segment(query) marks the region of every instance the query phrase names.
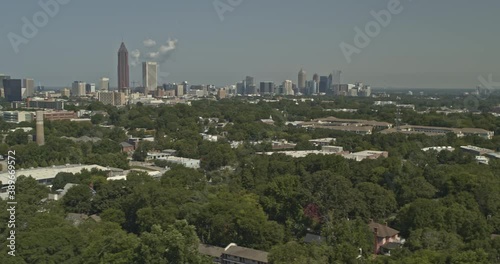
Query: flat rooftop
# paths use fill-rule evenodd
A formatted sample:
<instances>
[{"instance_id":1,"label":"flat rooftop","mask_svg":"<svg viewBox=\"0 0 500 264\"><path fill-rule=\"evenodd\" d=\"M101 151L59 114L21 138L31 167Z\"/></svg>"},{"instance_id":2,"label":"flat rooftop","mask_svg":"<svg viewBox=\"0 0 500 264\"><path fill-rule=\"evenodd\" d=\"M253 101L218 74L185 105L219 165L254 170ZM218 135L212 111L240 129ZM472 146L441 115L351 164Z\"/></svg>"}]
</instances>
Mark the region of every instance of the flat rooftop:
<instances>
[{"instance_id":1,"label":"flat rooftop","mask_svg":"<svg viewBox=\"0 0 500 264\"><path fill-rule=\"evenodd\" d=\"M114 170L114 168L105 167L97 165L64 165L62 166L57 166L40 168L28 169L22 169L16 170L16 176L18 177L23 175L28 177L32 176L31 177L38 181L43 180L53 179L59 172L78 173L84 169L89 170L96 169L105 171ZM0 181L5 185L9 180L9 174L6 172L0 174Z\"/></svg>"}]
</instances>

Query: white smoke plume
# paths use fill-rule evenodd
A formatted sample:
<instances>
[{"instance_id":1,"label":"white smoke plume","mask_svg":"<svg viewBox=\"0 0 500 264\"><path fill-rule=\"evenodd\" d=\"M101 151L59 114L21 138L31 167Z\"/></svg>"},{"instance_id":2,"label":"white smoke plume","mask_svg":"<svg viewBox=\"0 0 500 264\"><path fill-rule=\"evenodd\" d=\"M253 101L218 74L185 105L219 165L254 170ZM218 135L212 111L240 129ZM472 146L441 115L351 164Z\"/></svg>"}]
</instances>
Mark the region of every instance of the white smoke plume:
<instances>
[{"instance_id":1,"label":"white smoke plume","mask_svg":"<svg viewBox=\"0 0 500 264\"><path fill-rule=\"evenodd\" d=\"M168 39L165 43L158 46L156 41L152 39L147 39L143 41L144 49L142 50L136 49L130 52L131 61L131 65L135 66L139 65L141 61L149 61L156 62L160 65L164 63L168 60L172 53L176 48L178 40L174 39Z\"/></svg>"},{"instance_id":2,"label":"white smoke plume","mask_svg":"<svg viewBox=\"0 0 500 264\"><path fill-rule=\"evenodd\" d=\"M143 41L143 45L146 47L152 47L156 45L156 41L155 41L151 39L147 39Z\"/></svg>"}]
</instances>

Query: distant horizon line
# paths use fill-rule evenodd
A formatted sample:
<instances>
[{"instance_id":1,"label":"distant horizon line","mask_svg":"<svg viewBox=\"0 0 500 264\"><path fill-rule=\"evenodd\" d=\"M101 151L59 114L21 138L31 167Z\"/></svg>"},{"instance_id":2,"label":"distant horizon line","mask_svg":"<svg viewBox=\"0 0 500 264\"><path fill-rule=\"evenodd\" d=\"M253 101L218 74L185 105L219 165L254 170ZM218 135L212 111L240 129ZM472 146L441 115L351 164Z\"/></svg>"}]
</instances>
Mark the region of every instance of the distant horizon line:
<instances>
[{"instance_id":1,"label":"distant horizon line","mask_svg":"<svg viewBox=\"0 0 500 264\"><path fill-rule=\"evenodd\" d=\"M477 88L455 87L438 88L424 87L371 87L371 89L382 90L412 90L474 90ZM48 92L52 89L58 90L66 88L72 88L68 86L52 86L42 85L42 87L47 88L49 88ZM118 90L118 87L110 87L109 91ZM229 85L227 85L222 86L216 85L214 86L217 88L223 88L227 86ZM195 85L213 85L211 84L192 84ZM135 88L133 87L128 87L131 88Z\"/></svg>"}]
</instances>

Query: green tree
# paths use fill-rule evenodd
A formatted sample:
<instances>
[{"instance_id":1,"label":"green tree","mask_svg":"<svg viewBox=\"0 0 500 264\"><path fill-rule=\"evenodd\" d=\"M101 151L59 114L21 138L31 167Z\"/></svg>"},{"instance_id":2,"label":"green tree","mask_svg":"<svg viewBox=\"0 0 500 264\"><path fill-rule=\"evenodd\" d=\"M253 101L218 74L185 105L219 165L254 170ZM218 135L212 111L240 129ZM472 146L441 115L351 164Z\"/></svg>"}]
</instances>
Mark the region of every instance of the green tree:
<instances>
[{"instance_id":1,"label":"green tree","mask_svg":"<svg viewBox=\"0 0 500 264\"><path fill-rule=\"evenodd\" d=\"M199 255L198 250L199 241L193 226L189 226L186 221L177 221L172 225L168 226L168 228L164 230L158 225L154 225L151 230L151 232L145 232L141 234L140 239L141 241L139 249L138 261L142 263L151 264L161 263L184 264L208 264L203 257Z\"/></svg>"},{"instance_id":2,"label":"green tree","mask_svg":"<svg viewBox=\"0 0 500 264\"><path fill-rule=\"evenodd\" d=\"M91 189L86 185L79 185L71 188L65 195L62 200L64 206L67 211L77 213L84 213L88 214L91 210L92 206L91 205L91 200L93 196Z\"/></svg>"},{"instance_id":3,"label":"green tree","mask_svg":"<svg viewBox=\"0 0 500 264\"><path fill-rule=\"evenodd\" d=\"M95 226L86 229L85 231L89 245L85 247L82 253L82 263L111 263L124 264L133 263L137 258L137 251L140 241L136 235L132 234L128 234L120 228L120 226L115 223L105 222Z\"/></svg>"},{"instance_id":4,"label":"green tree","mask_svg":"<svg viewBox=\"0 0 500 264\"><path fill-rule=\"evenodd\" d=\"M21 130L23 129L18 129L8 134L5 139L5 143L10 146L21 145L23 145L28 144L29 139L27 138L31 135Z\"/></svg>"}]
</instances>

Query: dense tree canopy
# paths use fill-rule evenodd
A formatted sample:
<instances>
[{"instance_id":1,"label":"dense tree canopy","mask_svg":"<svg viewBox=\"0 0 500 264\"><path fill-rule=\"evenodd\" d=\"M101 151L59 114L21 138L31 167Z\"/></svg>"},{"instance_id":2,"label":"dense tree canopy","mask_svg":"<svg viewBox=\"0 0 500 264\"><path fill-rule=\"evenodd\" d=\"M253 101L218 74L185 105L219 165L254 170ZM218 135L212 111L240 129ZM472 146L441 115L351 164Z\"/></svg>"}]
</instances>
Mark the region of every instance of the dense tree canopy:
<instances>
[{"instance_id":1,"label":"dense tree canopy","mask_svg":"<svg viewBox=\"0 0 500 264\"><path fill-rule=\"evenodd\" d=\"M0 151L16 150L17 168L44 167L68 164L90 164L129 169L129 159L145 162L148 152L174 149L180 157L201 159L201 169L194 170L160 161L154 163L163 168L168 165L171 169L158 179L136 170L129 172L127 180L107 181L108 174L98 170L58 174L52 183L52 189L40 185L32 178L20 177L16 183L17 201L21 205L16 212L16 231L19 235L16 262L6 256L6 247L1 250L0 263L211 263L210 259L197 253L199 242L224 247L231 243L270 252L270 263L495 263L500 258L500 240L490 235L500 233L500 162L491 160L489 165L477 164L472 155L459 150L459 146L471 144L496 150L500 145L500 139L497 135L491 140L470 136L458 138L454 135L435 136L373 133L365 136L323 129L308 130L284 123L291 121L303 121L334 115L340 118L358 118L392 122L395 118L395 107L373 106L373 99L337 98L333 100L261 102L256 103L245 100L195 101L188 105L150 107L141 104L117 108L94 102L77 107L99 112L87 123L63 121L45 122L46 144L42 147L29 140L30 133L19 131L9 132L14 126L0 119L0 129L6 135ZM348 151L369 149L389 151L390 157L359 162L334 155L311 155L301 158L294 158L280 154L257 156L257 152L272 150L271 141L281 139L297 143L295 150L318 150L309 140L325 137L337 137L336 144ZM500 120L485 112L493 105L485 101L484 113L441 114L431 111L425 114L403 109L403 122L409 124L483 128L499 132ZM372 256L374 239L372 231L366 226L371 219L397 229L406 242L403 248L393 250L390 256ZM414 103L417 109L456 105L450 96L438 102L403 97L402 103ZM154 136L154 143L143 140L132 155L123 154L120 145L129 136L142 137ZM59 201L46 200L48 194L64 187L68 183L77 184ZM65 219L69 213L99 216L100 221L89 218L78 226ZM424 152L421 148L442 145L454 146L456 151ZM318 243L304 243L306 233L318 234L325 240ZM216 135L221 139L216 142L205 141L200 133ZM79 141L61 137L83 137L98 137L98 141ZM358 108L357 112L337 112L325 111L334 108ZM0 214L0 221L8 222L9 214L4 209ZM276 125L267 125L259 120L271 117ZM0 233L6 238L9 231L3 224ZM6 208L6 201L0 202Z\"/></svg>"}]
</instances>

